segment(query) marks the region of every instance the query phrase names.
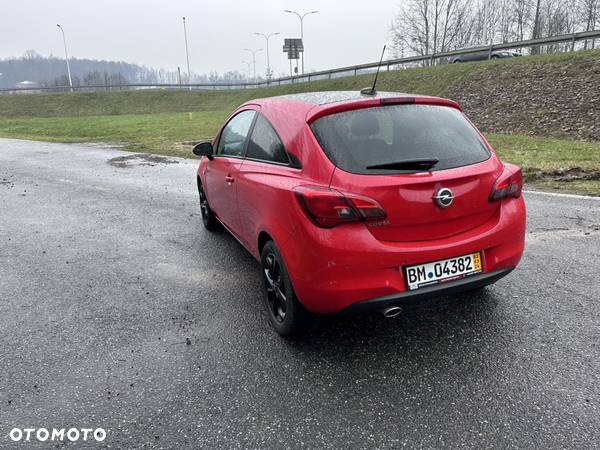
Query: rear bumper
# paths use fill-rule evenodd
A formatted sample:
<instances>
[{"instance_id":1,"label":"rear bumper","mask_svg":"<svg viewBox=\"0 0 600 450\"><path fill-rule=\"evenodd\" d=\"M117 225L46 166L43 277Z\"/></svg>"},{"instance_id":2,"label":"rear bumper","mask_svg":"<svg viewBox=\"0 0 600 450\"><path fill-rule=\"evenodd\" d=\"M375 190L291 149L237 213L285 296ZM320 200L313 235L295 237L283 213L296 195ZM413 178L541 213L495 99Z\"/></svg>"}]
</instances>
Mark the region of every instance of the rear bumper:
<instances>
[{"instance_id":1,"label":"rear bumper","mask_svg":"<svg viewBox=\"0 0 600 450\"><path fill-rule=\"evenodd\" d=\"M413 291L409 291L356 303L345 309L348 311L366 311L382 309L392 306L401 306L409 302L416 301L416 302L446 295L450 295L475 289L492 284L510 273L515 267L509 268L471 276L458 280L418 289Z\"/></svg>"},{"instance_id":2,"label":"rear bumper","mask_svg":"<svg viewBox=\"0 0 600 450\"><path fill-rule=\"evenodd\" d=\"M409 298L416 299L431 295L441 295L441 289L462 289L465 283L474 283L465 289L477 288L477 283L490 284L508 273L518 265L524 249L525 235L525 207L523 198L504 201L498 215L485 224L458 235L432 241L412 242L388 242L376 240L362 223L349 224L331 229L318 229L307 220L299 222L294 234L280 247L294 288L301 303L310 311L317 314L333 314L357 305L373 302L399 302ZM482 253L483 273L445 284L422 288L417 291L408 291L403 267L465 255L478 251Z\"/></svg>"}]
</instances>

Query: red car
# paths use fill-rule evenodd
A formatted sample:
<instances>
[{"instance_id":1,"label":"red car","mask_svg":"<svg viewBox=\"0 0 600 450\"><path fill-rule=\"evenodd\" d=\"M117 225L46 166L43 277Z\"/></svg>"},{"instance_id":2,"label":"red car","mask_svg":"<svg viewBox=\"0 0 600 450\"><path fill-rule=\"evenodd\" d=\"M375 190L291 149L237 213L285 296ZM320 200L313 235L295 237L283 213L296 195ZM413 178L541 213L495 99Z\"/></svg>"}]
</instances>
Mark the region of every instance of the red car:
<instances>
[{"instance_id":1,"label":"red car","mask_svg":"<svg viewBox=\"0 0 600 450\"><path fill-rule=\"evenodd\" d=\"M270 322L282 336L302 332L313 314L332 314L348 309L380 309L388 318L400 312L405 301L476 289L493 283L517 267L524 249L525 207L521 194L523 182L520 168L500 161L487 141L453 100L393 93L362 94L358 92L322 92L275 97L247 102L234 112L212 142L202 142L193 149L201 157L197 177L203 223L211 231L223 226L261 263Z\"/></svg>"}]
</instances>

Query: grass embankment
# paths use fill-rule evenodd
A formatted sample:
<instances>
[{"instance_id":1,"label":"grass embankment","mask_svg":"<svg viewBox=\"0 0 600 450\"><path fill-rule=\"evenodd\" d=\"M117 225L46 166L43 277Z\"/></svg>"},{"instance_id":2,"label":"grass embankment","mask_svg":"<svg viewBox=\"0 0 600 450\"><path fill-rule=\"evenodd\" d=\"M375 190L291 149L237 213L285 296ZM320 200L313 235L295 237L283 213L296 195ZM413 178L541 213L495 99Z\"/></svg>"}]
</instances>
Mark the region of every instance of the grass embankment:
<instances>
[{"instance_id":1,"label":"grass embankment","mask_svg":"<svg viewBox=\"0 0 600 450\"><path fill-rule=\"evenodd\" d=\"M354 90L366 86L372 79L372 74L294 85L287 85L257 90L208 91L165 91L161 90L37 95L0 96L0 137L6 137L61 142L98 142L122 144L126 150L182 156L190 156L191 146L184 143L212 137L224 119L237 105L253 98L307 91L328 90ZM485 133L504 160L522 165L527 181L532 185L600 195L600 143L558 138L546 138L530 136ZM495 70L496 64L541 64L548 60L558 65L562 61L578 61L600 53L583 52L579 53L470 64L458 64L381 73L378 89L442 96L457 83L464 83L487 70Z\"/></svg>"},{"instance_id":2,"label":"grass embankment","mask_svg":"<svg viewBox=\"0 0 600 450\"><path fill-rule=\"evenodd\" d=\"M182 113L141 114L67 117L0 119L0 136L54 142L78 143L83 142L96 142L124 145L123 150L146 152L187 157L191 157L191 146L184 143L211 138L229 113L222 111L198 111L190 114Z\"/></svg>"}]
</instances>

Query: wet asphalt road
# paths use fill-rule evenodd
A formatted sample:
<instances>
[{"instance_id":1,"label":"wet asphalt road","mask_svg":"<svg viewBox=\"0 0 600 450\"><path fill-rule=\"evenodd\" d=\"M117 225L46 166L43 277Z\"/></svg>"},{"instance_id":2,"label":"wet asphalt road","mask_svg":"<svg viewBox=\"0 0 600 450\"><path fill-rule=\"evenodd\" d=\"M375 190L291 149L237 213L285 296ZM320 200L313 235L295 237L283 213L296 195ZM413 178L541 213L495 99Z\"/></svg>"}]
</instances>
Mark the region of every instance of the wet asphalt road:
<instances>
[{"instance_id":1,"label":"wet asphalt road","mask_svg":"<svg viewBox=\"0 0 600 450\"><path fill-rule=\"evenodd\" d=\"M328 318L314 334L300 341L283 341L269 327L262 306L258 264L228 234L210 234L202 229L194 178L196 161L142 159L117 150L0 139L0 448L14 447L7 435L13 427L106 428L108 439L90 447L211 448L457 448L591 448L600 443L600 201L526 193L529 217L528 245L522 264L515 272L480 294L445 300L386 321L377 314Z\"/></svg>"}]
</instances>

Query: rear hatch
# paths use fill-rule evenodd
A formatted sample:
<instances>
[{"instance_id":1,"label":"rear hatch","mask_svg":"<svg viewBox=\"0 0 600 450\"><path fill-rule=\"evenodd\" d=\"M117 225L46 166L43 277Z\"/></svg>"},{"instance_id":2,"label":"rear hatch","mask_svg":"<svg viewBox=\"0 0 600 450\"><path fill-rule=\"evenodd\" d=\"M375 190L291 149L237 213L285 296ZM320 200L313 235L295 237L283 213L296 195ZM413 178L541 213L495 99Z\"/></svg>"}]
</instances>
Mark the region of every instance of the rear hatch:
<instances>
[{"instance_id":1,"label":"rear hatch","mask_svg":"<svg viewBox=\"0 0 600 450\"><path fill-rule=\"evenodd\" d=\"M324 116L313 122L311 127L323 150L336 166L331 182L331 188L341 191L366 196L378 202L386 212L386 219L367 223L368 229L377 239L385 241L415 241L439 239L462 233L483 224L498 212L499 202L489 202L489 197L502 166L493 155L479 133L456 107L428 104L400 104L379 106L347 111ZM451 204L446 205L448 190L453 198Z\"/></svg>"}]
</instances>

